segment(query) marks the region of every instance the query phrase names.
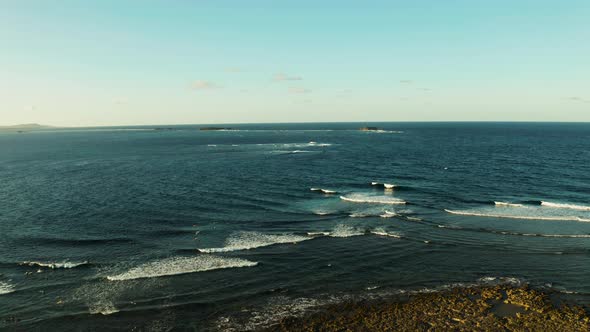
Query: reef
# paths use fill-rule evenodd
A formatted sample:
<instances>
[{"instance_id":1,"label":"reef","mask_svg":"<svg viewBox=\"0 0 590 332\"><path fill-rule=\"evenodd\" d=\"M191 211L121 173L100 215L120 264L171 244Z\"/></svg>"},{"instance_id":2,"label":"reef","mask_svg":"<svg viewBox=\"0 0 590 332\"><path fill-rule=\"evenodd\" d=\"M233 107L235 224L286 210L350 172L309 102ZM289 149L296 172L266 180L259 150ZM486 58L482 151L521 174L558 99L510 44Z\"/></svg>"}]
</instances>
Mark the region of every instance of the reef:
<instances>
[{"instance_id":1,"label":"reef","mask_svg":"<svg viewBox=\"0 0 590 332\"><path fill-rule=\"evenodd\" d=\"M441 292L413 294L404 299L350 302L327 306L305 316L284 318L271 328L267 331L586 331L590 331L590 321L587 310L579 306L562 302L558 304L553 301L549 294L525 286L519 287L500 285L487 287L457 288Z\"/></svg>"}]
</instances>

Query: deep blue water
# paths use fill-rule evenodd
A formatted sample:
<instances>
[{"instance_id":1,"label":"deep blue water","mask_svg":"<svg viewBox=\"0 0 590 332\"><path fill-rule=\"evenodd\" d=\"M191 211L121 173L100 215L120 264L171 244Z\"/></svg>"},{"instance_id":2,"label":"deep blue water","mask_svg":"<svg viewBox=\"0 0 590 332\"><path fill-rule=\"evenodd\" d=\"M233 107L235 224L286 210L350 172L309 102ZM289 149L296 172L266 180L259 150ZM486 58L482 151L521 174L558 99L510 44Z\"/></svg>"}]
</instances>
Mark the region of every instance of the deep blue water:
<instances>
[{"instance_id":1,"label":"deep blue water","mask_svg":"<svg viewBox=\"0 0 590 332\"><path fill-rule=\"evenodd\" d=\"M170 130L155 130L151 127L56 130L22 133L0 132L0 329L39 330L180 329L240 330L265 326L284 315L302 313L319 305L354 298L384 297L411 291L425 291L453 286L500 282L523 283L558 292L583 304L590 301L590 124L506 123L382 123L383 132L360 132L358 124L239 125L235 131L199 131L197 126L175 126ZM327 195L310 187L336 191Z\"/></svg>"}]
</instances>

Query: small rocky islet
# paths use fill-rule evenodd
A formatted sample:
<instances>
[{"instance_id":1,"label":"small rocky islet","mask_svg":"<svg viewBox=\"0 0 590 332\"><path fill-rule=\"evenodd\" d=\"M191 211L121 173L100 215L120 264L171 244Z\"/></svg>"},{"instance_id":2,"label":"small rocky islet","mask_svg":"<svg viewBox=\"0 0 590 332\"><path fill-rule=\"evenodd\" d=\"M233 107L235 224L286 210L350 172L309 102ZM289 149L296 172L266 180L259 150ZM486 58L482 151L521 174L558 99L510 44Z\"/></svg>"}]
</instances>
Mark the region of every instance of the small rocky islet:
<instances>
[{"instance_id":1,"label":"small rocky islet","mask_svg":"<svg viewBox=\"0 0 590 332\"><path fill-rule=\"evenodd\" d=\"M590 319L587 311L582 307L564 303L554 304L549 294L523 286L519 287L500 285L496 286L465 288L457 288L441 292L414 294L405 299L396 301L389 300L350 302L327 306L304 317L286 317L267 330L270 331L483 331L590 331Z\"/></svg>"}]
</instances>

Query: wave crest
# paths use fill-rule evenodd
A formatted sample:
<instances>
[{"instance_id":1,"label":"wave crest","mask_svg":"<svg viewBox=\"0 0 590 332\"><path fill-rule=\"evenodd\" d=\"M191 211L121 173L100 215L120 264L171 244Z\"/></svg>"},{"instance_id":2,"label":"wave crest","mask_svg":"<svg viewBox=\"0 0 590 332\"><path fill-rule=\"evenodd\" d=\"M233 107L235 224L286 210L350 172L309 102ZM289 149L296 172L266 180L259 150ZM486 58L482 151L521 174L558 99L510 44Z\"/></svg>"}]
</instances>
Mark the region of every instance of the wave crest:
<instances>
[{"instance_id":1,"label":"wave crest","mask_svg":"<svg viewBox=\"0 0 590 332\"><path fill-rule=\"evenodd\" d=\"M508 215L493 213L488 213L469 211L462 211L445 209L445 211L452 214L468 216L488 217L493 218L521 219L532 220L562 221L569 221L590 222L590 219L587 219L576 216L544 216L518 215Z\"/></svg>"},{"instance_id":2,"label":"wave crest","mask_svg":"<svg viewBox=\"0 0 590 332\"><path fill-rule=\"evenodd\" d=\"M5 282L0 281L0 295L11 293L15 291L14 286Z\"/></svg>"},{"instance_id":3,"label":"wave crest","mask_svg":"<svg viewBox=\"0 0 590 332\"><path fill-rule=\"evenodd\" d=\"M544 201L541 201L541 205L544 206L554 208L563 209L567 209L583 211L590 211L590 206L579 205L563 203L556 203Z\"/></svg>"},{"instance_id":4,"label":"wave crest","mask_svg":"<svg viewBox=\"0 0 590 332\"><path fill-rule=\"evenodd\" d=\"M107 276L107 280L118 281L166 276L200 272L218 269L242 267L250 267L255 266L259 263L237 258L232 258L220 257L209 255L202 255L194 257L174 257L150 262L140 265L120 274Z\"/></svg>"},{"instance_id":5,"label":"wave crest","mask_svg":"<svg viewBox=\"0 0 590 332\"><path fill-rule=\"evenodd\" d=\"M402 237L401 233L399 232L387 232L384 228L380 227L381 228L375 228L375 229L371 231L371 234L382 236L398 238L398 239Z\"/></svg>"},{"instance_id":6,"label":"wave crest","mask_svg":"<svg viewBox=\"0 0 590 332\"><path fill-rule=\"evenodd\" d=\"M406 202L400 199L392 197L386 196L373 196L361 194L352 194L347 196L339 196L342 200L355 203L361 203L384 204L406 204Z\"/></svg>"},{"instance_id":7,"label":"wave crest","mask_svg":"<svg viewBox=\"0 0 590 332\"><path fill-rule=\"evenodd\" d=\"M70 262L66 261L62 262L46 262L26 261L19 264L21 265L34 266L45 267L53 269L57 269L61 268L68 269L86 265L89 264L88 261L80 262Z\"/></svg>"},{"instance_id":8,"label":"wave crest","mask_svg":"<svg viewBox=\"0 0 590 332\"><path fill-rule=\"evenodd\" d=\"M354 236L364 235L365 233L363 230L356 228L352 226L343 224L338 224L329 234L329 236L342 238Z\"/></svg>"},{"instance_id":9,"label":"wave crest","mask_svg":"<svg viewBox=\"0 0 590 332\"><path fill-rule=\"evenodd\" d=\"M319 188L310 188L311 191L317 191L321 192L325 194L336 194L337 192L337 191L325 189Z\"/></svg>"},{"instance_id":10,"label":"wave crest","mask_svg":"<svg viewBox=\"0 0 590 332\"><path fill-rule=\"evenodd\" d=\"M278 244L295 243L311 239L310 237L291 234L266 234L255 232L238 232L227 239L224 247L216 248L209 248L197 249L201 252L208 253L226 252L252 249L262 247Z\"/></svg>"},{"instance_id":11,"label":"wave crest","mask_svg":"<svg viewBox=\"0 0 590 332\"><path fill-rule=\"evenodd\" d=\"M498 201L494 201L494 205L498 206L515 207L524 207L524 205L520 204L505 202Z\"/></svg>"}]
</instances>

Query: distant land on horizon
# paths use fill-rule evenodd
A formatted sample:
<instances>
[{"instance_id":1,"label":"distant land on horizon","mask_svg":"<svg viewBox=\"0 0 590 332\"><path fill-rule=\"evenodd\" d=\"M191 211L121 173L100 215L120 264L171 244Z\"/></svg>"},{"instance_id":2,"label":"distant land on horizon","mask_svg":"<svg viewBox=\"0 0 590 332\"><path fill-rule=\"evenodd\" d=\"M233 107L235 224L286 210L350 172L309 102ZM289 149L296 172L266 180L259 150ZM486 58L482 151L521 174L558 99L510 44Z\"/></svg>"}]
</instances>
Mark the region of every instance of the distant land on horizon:
<instances>
[{"instance_id":1,"label":"distant land on horizon","mask_svg":"<svg viewBox=\"0 0 590 332\"><path fill-rule=\"evenodd\" d=\"M30 130L41 129L54 128L56 127L45 125L43 125L35 123L31 123L27 124L23 124L4 126L0 126L0 130Z\"/></svg>"}]
</instances>

